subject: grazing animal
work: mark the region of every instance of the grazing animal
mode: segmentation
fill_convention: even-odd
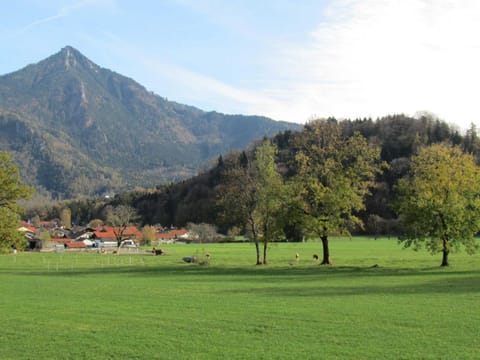
[[[166,252],[162,249],[157,249],[153,248],[152,251],[152,252],[155,256],[164,254]]]
[[[318,261],[319,258],[317,254],[314,254],[313,257],[314,260],[317,261]]]
[[[197,257],[195,256],[185,256],[184,258],[183,256],[183,261],[187,263],[196,263],[197,261]]]

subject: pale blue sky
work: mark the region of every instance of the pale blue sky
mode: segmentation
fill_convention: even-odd
[[[480,1],[473,0],[166,0],[17,0],[2,3],[0,18],[0,74],[5,74],[46,58],[67,45],[72,45],[97,64],[132,78],[161,96],[207,110],[229,113],[255,114],[302,123],[313,117],[374,117],[395,113],[414,115],[420,111],[428,111],[451,123],[467,128],[470,123],[480,123],[480,102],[477,95],[480,82]]]

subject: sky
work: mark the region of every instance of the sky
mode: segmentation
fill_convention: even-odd
[[[50,56],[70,44],[97,64],[133,79],[160,96],[205,110],[233,114],[253,114],[299,123],[322,117],[351,118],[377,117],[402,113],[413,117],[427,112],[461,129],[480,124],[480,0],[126,0],[17,0],[3,2],[0,20],[0,75],[12,72]]]

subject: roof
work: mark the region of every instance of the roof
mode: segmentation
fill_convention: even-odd
[[[25,221],[21,221],[20,224],[20,226],[18,230],[23,232],[27,232],[28,231],[34,233],[36,232],[35,226],[34,225],[29,223]]]
[[[103,239],[115,239],[116,237],[115,230],[117,230],[120,228],[116,227],[104,226],[100,226],[95,229],[94,233],[96,238]],[[123,233],[124,238],[125,237],[134,237],[138,239],[142,239],[143,238],[143,234],[137,227],[133,226],[128,226]]]
[[[66,248],[85,248],[86,246],[86,244],[82,241],[72,241],[72,239],[70,238],[52,238],[50,241],[57,244],[64,244],[68,247]]]
[[[171,232],[178,236],[182,236],[187,234],[189,232],[185,229],[183,228],[181,229],[177,229],[171,230]]]
[[[174,239],[178,238],[187,234],[189,232],[185,229],[172,229],[174,230],[170,230],[163,232],[156,233],[156,238],[159,239]]]
[[[57,226],[57,221],[53,220],[49,221],[44,221],[40,222],[40,226],[46,228],[53,228]]]
[[[81,242],[71,242],[67,243],[67,247],[70,248],[85,248],[86,246],[86,244],[85,243],[80,241]]]
[[[116,237],[115,232],[114,234],[113,228],[109,227],[97,227],[94,232],[95,238],[104,239],[115,239]]]
[[[35,233],[35,228],[30,226],[22,226],[18,228],[18,231],[26,233],[26,232]]]
[[[70,238],[51,238],[50,241],[56,243],[68,243],[72,242],[72,239]]]

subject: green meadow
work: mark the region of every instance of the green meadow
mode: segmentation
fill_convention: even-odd
[[[321,243],[280,243],[271,245],[268,266],[255,266],[255,250],[252,244],[221,244],[167,245],[167,255],[136,254],[124,255],[85,253],[23,253],[0,256],[0,359],[478,359],[480,344],[480,255],[469,256],[463,252],[451,254],[449,268],[440,268],[441,256],[404,249],[394,239],[336,238],[331,240],[332,266],[320,266],[311,258],[314,253],[321,254]],[[201,257],[208,252],[210,256],[209,265],[185,264],[181,257],[195,254]]]

